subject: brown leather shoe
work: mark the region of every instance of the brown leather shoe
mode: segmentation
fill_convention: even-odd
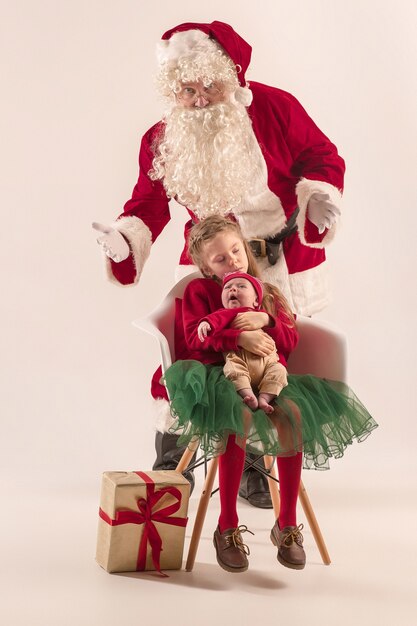
[[[240,525],[240,527],[228,529],[221,534],[218,526],[213,536],[213,542],[215,547],[218,564],[225,570],[229,572],[243,572],[247,570],[249,565],[247,557],[250,553],[249,547],[242,542],[241,532],[250,532],[252,535],[255,534],[248,530],[246,526]]]
[[[276,521],[271,531],[271,541],[278,549],[277,558],[280,563],[286,567],[299,570],[305,568],[306,558],[305,552],[302,545],[303,541],[303,537],[301,531],[303,528],[303,524],[296,526],[288,526],[280,530],[278,523]]]

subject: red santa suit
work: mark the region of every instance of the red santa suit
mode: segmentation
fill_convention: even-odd
[[[251,81],[252,102],[247,109],[266,169],[259,180],[254,182],[251,195],[243,199],[234,212],[246,238],[271,238],[283,229],[298,206],[299,210],[297,218],[298,230],[283,241],[283,253],[276,265],[270,266],[267,258],[259,258],[262,280],[271,282],[281,288],[295,313],[312,315],[325,307],[329,299],[325,265],[325,247],[335,236],[336,224],[319,235],[318,228],[308,219],[307,208],[312,193],[327,193],[332,203],[340,207],[345,166],[334,145],[315,124],[294,96],[280,89]],[[119,284],[126,285],[137,283],[152,245],[170,219],[169,201],[161,181],[152,181],[148,174],[152,167],[155,139],[163,133],[164,122],[160,121],[144,134],[139,151],[139,177],[131,198],[124,206],[124,210],[113,226],[123,234],[130,244],[131,256],[119,264],[107,259],[109,278]],[[251,48],[231,27],[219,21],[211,24],[188,24],[177,27],[164,35],[166,40],[175,32],[194,28],[202,30],[217,40],[237,65],[240,85],[246,85],[244,74],[249,64]],[[187,208],[190,218],[185,227],[185,238],[192,225],[199,218]],[[185,246],[179,259],[181,265],[191,264]]]

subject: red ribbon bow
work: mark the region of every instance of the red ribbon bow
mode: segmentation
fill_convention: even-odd
[[[180,490],[175,487],[165,487],[155,493],[155,484],[149,476],[143,472],[134,472],[146,482],[146,498],[141,498],[137,500],[137,504],[139,511],[125,510],[120,510],[116,511],[115,519],[111,519],[100,507],[99,512],[99,516],[107,523],[112,526],[132,523],[133,524],[144,524],[144,528],[138,551],[136,571],[141,571],[145,570],[146,560],[147,542],[149,541],[151,547],[153,563],[156,569],[162,576],[168,576],[161,571],[160,564],[160,556],[162,549],[162,540],[153,522],[160,522],[172,525],[185,527],[189,518],[169,517],[180,509],[182,496]],[[176,500],[173,504],[154,512],[153,509],[165,494],[171,494]]]

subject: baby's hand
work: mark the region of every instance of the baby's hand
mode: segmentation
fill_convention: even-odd
[[[198,329],[198,338],[199,338],[201,342],[203,342],[207,336],[208,332],[212,331],[211,330],[211,325],[206,321],[204,321],[199,324]]]

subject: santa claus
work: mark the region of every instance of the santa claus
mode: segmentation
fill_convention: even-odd
[[[297,100],[286,91],[244,79],[251,58],[251,46],[227,24],[216,21],[210,24],[184,23],[164,33],[158,48],[159,73],[157,78],[158,86],[168,103],[165,117],[145,133],[139,151],[139,177],[130,200],[125,204],[123,213],[112,226],[93,225],[103,233],[98,240],[107,257],[108,274],[111,280],[124,286],[138,282],[152,245],[170,219],[169,202],[172,197],[188,211],[190,218],[185,227],[185,239],[192,224],[213,213],[230,214],[237,219],[257,258],[263,280],[276,284],[283,292],[295,313],[312,315],[325,307],[329,300],[324,247],[334,239],[340,208],[344,169],[344,163],[335,146],[318,128]],[[247,473],[241,495],[257,506],[270,506],[267,486],[260,475],[251,479]],[[176,448],[173,435],[158,433],[156,467],[173,467],[181,451]],[[165,391],[156,375],[152,389],[152,393],[164,415],[169,415]],[[177,279],[193,269],[185,245],[181,256]]]

